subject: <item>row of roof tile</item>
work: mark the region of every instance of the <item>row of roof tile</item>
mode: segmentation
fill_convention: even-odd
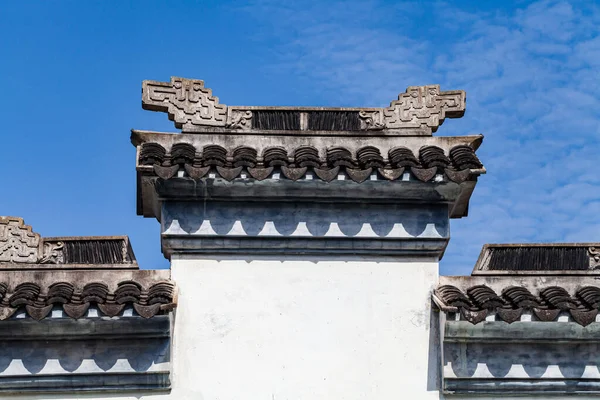
[[[318,150],[311,146],[302,146],[295,149],[290,156],[284,147],[267,147],[259,158],[257,149],[241,146],[229,151],[223,147],[216,145],[206,145],[200,152],[189,143],[175,143],[169,152],[159,143],[144,143],[140,151],[139,165],[153,166],[156,174],[163,179],[172,178],[182,167],[193,179],[202,179],[213,167],[224,179],[231,180],[239,176],[244,168],[248,171],[249,175],[258,180],[266,179],[276,167],[280,168],[286,178],[296,180],[302,177],[310,167],[317,177],[325,181],[332,181],[343,167],[351,179],[357,182],[365,181],[373,170],[377,170],[384,179],[394,180],[399,178],[405,170],[409,169],[420,180],[429,181],[437,174],[445,174],[451,181],[462,182],[469,177],[472,169],[483,168],[481,163],[469,145],[459,145],[452,148],[447,156],[442,149],[436,146],[425,146],[420,149],[418,157],[407,147],[396,147],[389,150],[387,160],[382,156],[380,150],[373,146],[366,146],[357,150],[355,155],[348,149],[341,147],[332,147],[325,150],[325,157],[321,157]]]
[[[128,280],[119,283],[115,291],[111,292],[106,284],[99,282],[88,283],[80,291],[70,282],[56,282],[44,288],[33,282],[25,282],[18,285],[11,292],[5,283],[0,283],[0,320],[6,319],[13,315],[20,307],[24,307],[28,315],[37,320],[41,320],[47,316],[55,305],[62,305],[64,312],[72,318],[77,319],[83,317],[91,304],[96,304],[102,313],[110,317],[118,315],[127,305],[132,305],[138,314],[145,318],[150,318],[161,311],[165,311],[174,307],[175,286],[171,281],[158,282],[146,288],[136,281]]]
[[[586,286],[578,288],[572,296],[565,288],[558,286],[552,286],[541,289],[536,296],[527,288],[520,286],[510,286],[504,289],[499,295],[491,288],[485,285],[475,285],[463,291],[453,285],[442,285],[434,291],[435,297],[441,302],[443,307],[455,309],[461,313],[466,320],[474,324],[482,322],[490,312],[494,312],[504,321],[510,323],[517,321],[525,310],[530,310],[542,321],[551,321],[556,319],[561,311],[569,312],[575,322],[585,326],[594,321],[600,307],[600,287]]]

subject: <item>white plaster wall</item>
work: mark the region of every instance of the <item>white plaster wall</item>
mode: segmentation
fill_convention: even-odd
[[[333,399],[417,399],[438,398],[437,392],[428,390],[428,379],[435,381],[435,376],[428,376],[430,344],[430,290],[437,280],[438,262],[296,261],[256,260],[249,262],[241,260],[174,259],[172,263],[172,273],[180,292],[175,325],[173,395],[177,399],[231,400],[244,399],[328,400]]]
[[[437,280],[438,262],[406,261],[297,261],[257,260],[249,262],[235,259],[205,260],[173,257],[172,272],[180,291],[175,320],[173,359],[173,390],[167,394],[78,394],[1,396],[14,399],[107,399],[120,400],[149,399],[252,400],[256,399],[313,400],[331,400],[442,399],[436,391],[437,344],[430,336],[430,290]],[[487,400],[506,398],[501,396],[452,396],[451,399]],[[553,399],[567,399],[565,396],[546,396]],[[577,396],[582,399],[596,398],[592,396]]]
[[[219,261],[175,257],[172,261],[172,278],[178,283],[179,299],[174,328],[172,390],[170,394],[100,395],[88,394],[24,396],[29,399],[124,399],[280,400],[440,399],[436,390],[437,346],[430,336],[430,291],[437,281],[438,265],[436,261],[367,261],[360,259],[348,261],[296,261],[223,259]]]

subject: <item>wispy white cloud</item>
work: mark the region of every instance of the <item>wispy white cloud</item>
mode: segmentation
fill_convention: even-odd
[[[261,1],[246,10],[268,33],[279,37],[273,68],[302,76],[333,105],[384,105],[408,85],[439,83],[446,89],[465,89],[468,95],[468,112],[462,120],[446,122],[438,134],[458,135],[479,132],[487,136],[479,153],[489,172],[481,178],[472,200],[469,218],[453,222],[453,239],[441,266],[444,274],[468,274],[482,245],[487,242],[549,241],[600,241],[600,175],[597,168],[600,149],[600,38],[597,27],[600,22],[600,9],[591,2],[541,1],[509,8],[478,11],[463,9],[456,3],[404,3],[395,6],[375,1],[314,2],[288,3]]]

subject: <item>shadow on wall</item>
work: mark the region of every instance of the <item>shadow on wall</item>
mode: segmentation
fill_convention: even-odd
[[[440,332],[440,327],[439,320],[440,316],[439,312],[434,311],[434,306],[432,301],[430,300],[429,310],[430,310],[428,359],[427,372],[428,370],[427,379],[427,391],[441,391],[441,369]]]
[[[135,339],[135,341],[120,339],[87,341],[83,340],[58,341],[0,341],[0,373],[4,375],[21,374],[25,372],[19,367],[15,367],[15,362],[21,361],[25,369],[31,374],[44,373],[85,372],[143,372],[148,371],[154,364],[167,363],[170,358],[169,338],[159,339]],[[47,363],[52,360],[56,360],[60,367]],[[84,364],[84,360],[92,360],[94,365]]]
[[[449,236],[448,209],[445,205],[413,207],[402,205],[388,205],[338,204],[315,204],[309,210],[306,205],[299,206],[293,203],[271,203],[265,213],[264,204],[231,202],[226,204],[207,203],[171,203],[163,211],[163,229],[165,233],[172,234],[240,235],[253,236],[268,234],[287,236],[298,233],[300,228],[305,225],[302,235],[318,237],[326,235],[334,223],[339,227],[340,235],[350,237],[359,235],[373,237],[445,237]]]
[[[531,343],[523,344],[481,344],[448,343],[444,344],[444,357],[446,365],[451,367],[452,371],[457,378],[545,378],[583,378],[585,373],[586,377],[600,379],[600,373],[597,368],[600,368],[600,344],[593,343],[571,344],[563,344],[559,346],[549,343],[535,344]]]

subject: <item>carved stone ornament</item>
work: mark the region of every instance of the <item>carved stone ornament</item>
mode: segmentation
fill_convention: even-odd
[[[596,269],[600,268],[600,248],[593,247],[589,247],[588,251],[590,258],[590,269]]]
[[[327,130],[361,130],[376,131],[380,130],[406,132],[429,135],[437,130],[446,118],[460,118],[465,112],[466,95],[464,91],[440,91],[439,85],[411,86],[386,108],[334,108],[262,107],[227,106],[219,103],[219,99],[212,95],[212,91],[204,86],[204,81],[171,76],[170,82],[144,81],[142,89],[142,107],[147,110],[167,112],[170,120],[174,121],[176,127],[186,132],[199,132],[213,127],[248,131],[255,129],[275,129],[265,126],[253,128],[252,118],[259,112],[264,114],[266,123],[284,130],[308,130],[311,125],[307,118],[315,118],[336,119],[330,115],[335,114],[342,118],[336,128],[333,120],[329,121]],[[360,127],[349,128],[348,121],[357,117],[360,121]]]
[[[194,131],[194,126],[226,126],[227,120],[227,106],[219,103],[218,98],[212,95],[212,91],[204,86],[204,81],[176,77],[172,77],[170,82],[144,81],[142,93],[142,105],[144,109],[155,111],[167,112],[170,120],[175,122],[176,127]]]
[[[236,129],[250,129],[251,127],[252,112],[248,110],[233,110],[229,109],[228,112],[227,124],[225,125],[229,128]]]
[[[447,117],[459,117],[463,115],[466,107],[466,95],[464,91],[440,91],[439,85],[429,85],[427,86],[410,86],[405,93],[400,94],[398,100],[391,102],[390,107],[378,110],[366,110],[360,111],[359,116],[364,122],[364,129],[371,130],[414,128],[415,129],[422,128],[429,129],[434,133]]]
[[[62,242],[50,243],[52,242],[44,242],[44,249],[43,254],[38,261],[41,264],[59,264],[63,263],[64,259],[63,254],[64,243]]]
[[[36,263],[39,255],[40,240],[40,236],[32,231],[30,226],[25,225],[23,219],[15,217],[0,217],[0,262],[21,263]]]
[[[382,110],[378,110],[372,111],[361,110],[359,113],[359,117],[363,120],[364,124],[363,128],[367,130],[383,130],[386,126],[383,120],[383,114]]]
[[[16,217],[0,217],[0,262],[13,263],[23,263],[58,264],[63,262],[63,242],[44,242],[40,235],[33,232],[30,226],[24,224],[23,219]]]

